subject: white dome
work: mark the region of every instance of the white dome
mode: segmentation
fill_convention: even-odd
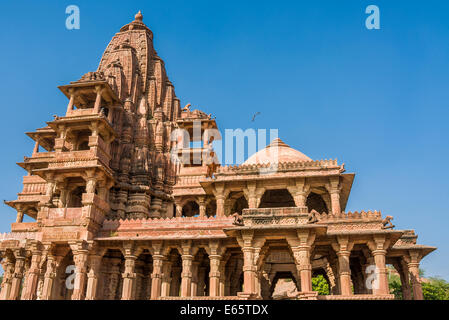
[[[280,139],[276,138],[265,148],[261,150],[254,154],[245,161],[243,165],[262,164],[273,163],[290,162],[311,161],[313,160],[301,152],[292,148],[286,144]]]

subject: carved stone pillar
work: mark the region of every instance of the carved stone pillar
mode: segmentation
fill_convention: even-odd
[[[332,190],[330,194],[331,199],[332,211],[333,214],[337,214],[341,213],[340,200],[340,191],[338,190]]]
[[[2,266],[4,270],[3,279],[1,284],[0,299],[1,300],[6,300],[9,298],[11,290],[11,284],[12,278],[14,271],[14,264],[10,257],[6,257],[2,262]]]
[[[255,281],[256,275],[257,267],[254,260],[254,249],[252,245],[254,233],[251,229],[247,231],[242,231],[242,236],[241,243],[239,242],[242,248],[243,256],[243,276],[244,280],[243,287],[243,293],[246,295],[252,295],[256,293]]]
[[[406,300],[412,300],[409,272],[407,263],[402,259],[401,260],[400,264],[401,266],[400,271],[401,269],[400,275],[402,287],[403,299]]]
[[[122,300],[133,300],[134,298],[134,288],[136,277],[135,268],[135,264],[137,257],[134,255],[126,255],[125,258],[125,270],[123,274],[122,273],[123,281]]]
[[[386,250],[389,245],[389,241],[383,236],[373,236],[374,240],[369,242],[368,246],[370,249],[374,258],[374,262],[376,267],[376,274],[377,278],[376,285],[373,289],[373,294],[378,295],[385,295],[389,294],[388,275],[386,264]]]
[[[20,289],[24,273],[25,261],[26,258],[24,253],[23,250],[18,250],[14,253],[16,259],[15,263],[14,272],[12,277],[11,288],[9,299],[10,300],[18,300],[20,295]]]
[[[345,236],[337,236],[337,243],[332,243],[332,246],[336,252],[338,259],[338,265],[340,289],[340,295],[353,295],[351,284],[350,256],[353,246],[353,242],[349,241],[349,237]]]
[[[301,287],[301,292],[312,292],[312,267],[310,259],[313,243],[315,239],[315,233],[311,230],[305,229],[307,230],[297,230],[297,238],[286,238],[291,248],[300,279]]]
[[[380,250],[374,250],[372,253],[374,257],[375,264],[378,271],[379,288],[374,290],[374,294],[379,295],[384,295],[389,294],[388,277],[388,275],[386,265],[386,259],[385,254],[386,256],[386,250],[378,249]]]
[[[72,300],[82,300],[85,298],[85,294],[87,275],[87,265],[88,251],[83,249],[79,249],[74,252],[75,276],[74,287],[72,295]]]
[[[51,204],[52,202],[55,185],[55,181],[54,181],[52,176],[50,175],[49,175],[47,180],[46,195],[48,202],[48,204]]]
[[[259,203],[260,199],[260,195],[257,191],[256,183],[254,182],[247,182],[247,187],[243,191],[248,202],[248,208],[252,209],[254,208],[258,208]]]
[[[151,275],[151,282],[152,280],[151,289],[151,299],[155,300],[161,296],[161,292],[162,278],[163,274],[162,273],[162,269],[164,260],[164,256],[160,254],[154,254],[153,257],[153,271]]]
[[[74,90],[71,88],[69,89],[70,99],[67,107],[66,114],[70,113],[73,109],[74,102],[75,96]]]
[[[60,194],[59,198],[58,205],[59,208],[63,208],[66,207],[67,202],[68,188],[67,183],[63,181],[61,182],[60,182],[58,186],[60,190]]]
[[[21,206],[17,206],[16,208],[17,210],[16,223],[21,223],[23,222],[24,214],[23,208]]]
[[[181,204],[177,203],[175,204],[176,208],[176,211],[175,216],[177,217],[181,217],[182,215],[182,208]]]
[[[312,285],[311,281],[312,275],[312,267],[310,261],[310,250],[311,250],[310,246],[302,246],[300,247],[292,247],[293,254],[295,259],[295,261],[299,275],[300,275],[301,289],[302,292],[312,292]]]
[[[184,254],[180,257],[182,257],[182,269],[181,278],[182,276],[181,283],[181,297],[189,297],[191,293],[192,268],[192,264],[193,256],[190,254]]]
[[[99,113],[100,111],[101,102],[102,96],[101,98],[102,88],[100,86],[96,86],[95,89],[96,94],[96,98],[94,106],[94,113]]]
[[[31,265],[27,273],[26,280],[26,290],[23,290],[21,300],[33,300],[37,298],[37,288],[39,277],[40,268],[39,270],[42,252],[35,247],[32,251]]]
[[[201,217],[205,217],[206,215],[206,204],[205,197],[199,197],[199,216]]]
[[[341,212],[340,197],[341,187],[340,182],[340,178],[339,176],[329,177],[329,184],[326,186],[331,198],[331,210],[333,214],[340,214]]]
[[[401,284],[402,298],[404,300],[412,300],[411,298],[410,285],[410,281],[407,263],[405,262],[403,258],[400,258],[400,260],[393,263],[393,265],[400,277]]]
[[[288,191],[290,192],[293,197],[296,207],[305,207],[306,205],[307,191],[308,193],[309,188],[306,184],[306,179],[304,178],[299,178],[295,180],[295,186],[293,187],[288,187]]]
[[[406,259],[412,286],[413,298],[415,300],[422,300],[424,299],[422,290],[420,274],[419,273],[419,268],[421,257],[419,252],[410,250],[409,255]]]
[[[223,217],[225,214],[225,200],[226,196],[223,183],[221,183],[215,185],[214,195],[216,200],[216,217]]]
[[[92,255],[89,257],[90,261],[90,270],[88,274],[87,288],[86,293],[86,300],[93,300],[97,299],[97,294],[99,282],[100,272],[102,257],[103,256],[97,255]]]
[[[47,267],[44,278],[44,282],[43,286],[41,299],[44,300],[51,300],[52,296],[52,292],[53,286],[56,276],[56,270],[57,266],[56,257],[52,255],[48,255],[47,258]]]
[[[225,200],[224,195],[218,195],[214,198],[216,198],[216,217],[223,217],[225,214]]]
[[[219,296],[220,294],[219,286],[220,284],[220,266],[221,256],[216,254],[214,255],[209,255],[210,262],[209,283],[209,296],[214,297]]]
[[[170,296],[173,289],[176,291],[176,295],[179,295],[178,279],[176,279],[176,284],[172,284],[172,279],[171,275],[172,271],[172,262],[166,259],[163,263],[163,268],[162,266],[163,273],[162,277],[161,294],[162,297]],[[178,275],[177,271],[175,272],[175,279]]]
[[[200,262],[198,261],[193,261],[192,264],[192,273],[191,292],[191,296],[197,296],[198,288],[198,271]]]

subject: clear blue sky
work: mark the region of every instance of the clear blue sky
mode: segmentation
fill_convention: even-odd
[[[0,62],[1,66],[0,87],[2,110],[0,121],[2,182],[0,186],[1,199],[14,199],[21,188],[21,177],[26,173],[15,164],[32,152],[33,142],[23,133],[45,125],[55,114],[63,115],[68,101],[56,87],[78,79],[86,72],[96,70],[101,54],[112,37],[123,25],[131,21],[138,10],[142,10],[145,22],[154,32],[155,47],[165,62],[169,76],[183,105],[188,102],[216,116],[221,128],[279,128],[279,136],[287,143],[315,159],[336,158],[345,163],[348,172],[355,172],[356,176],[348,206],[349,210],[375,209],[394,216],[394,223],[401,229],[414,228],[419,235],[419,243],[438,246],[438,250],[425,259],[423,265],[427,275],[440,275],[449,280],[449,212],[447,202],[449,198],[449,171],[446,167],[449,157],[447,120],[449,115],[449,1],[332,1],[121,1],[16,1],[0,2]],[[81,30],[66,30],[65,25],[65,8],[72,4],[78,5],[81,12]],[[365,8],[372,3],[379,6],[381,14],[381,30],[365,29]],[[0,232],[8,231],[15,218],[13,210],[3,204],[0,211]],[[261,112],[256,121],[251,123],[252,114]]]

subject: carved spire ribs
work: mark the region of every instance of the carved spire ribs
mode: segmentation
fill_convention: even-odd
[[[98,69],[108,81],[123,104],[120,116],[120,138],[114,146],[115,153],[112,160],[111,165],[115,171],[118,182],[126,189],[127,197],[118,189],[115,193],[118,197],[112,209],[122,218],[130,214],[134,217],[157,216],[162,207],[162,199],[170,194],[175,181],[174,171],[170,162],[170,132],[175,125],[174,121],[180,111],[180,103],[175,94],[174,87],[168,79],[163,61],[157,54],[153,47],[153,34],[144,24],[142,15],[138,14],[132,22],[121,28],[120,32],[115,35],[105,50]]]

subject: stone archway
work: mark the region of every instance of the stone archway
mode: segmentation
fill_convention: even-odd
[[[188,201],[182,208],[182,216],[185,217],[192,217],[199,216],[199,204],[194,201]]]
[[[258,276],[260,293],[263,299],[272,299],[272,297],[276,283],[280,279],[293,279],[295,284],[296,292],[300,291],[300,275],[299,275],[293,254],[286,240],[276,240],[270,241],[270,240],[266,242],[261,250],[258,270],[260,271]]]
[[[271,299],[278,300],[290,299],[296,297],[297,292],[299,291],[298,284],[296,279],[291,271],[280,271],[276,272],[271,284],[269,296]]]
[[[62,259],[57,269],[56,276],[53,283],[52,300],[71,300],[75,283],[75,265],[72,250],[68,250],[68,251]]]
[[[217,207],[216,200],[212,199],[208,201],[206,207],[206,216],[209,217],[215,217],[216,215]]]
[[[273,190],[266,190],[261,198],[259,208],[269,208],[290,207],[296,207],[293,197],[287,189],[275,189]]]
[[[242,214],[243,209],[245,209],[249,207],[246,199],[242,194],[242,196],[236,199],[233,205],[231,210],[231,214],[232,214],[236,212],[240,214]]]
[[[99,281],[97,290],[98,294],[98,299],[107,300],[120,300],[121,298],[123,281],[122,276],[124,269],[124,264],[125,260],[121,251],[117,249],[108,249],[105,254],[102,258],[101,263],[101,269]]]
[[[153,261],[152,256],[148,250],[144,250],[138,257],[135,263],[135,270],[136,276],[134,288],[134,293],[133,295],[135,300],[149,300],[151,296],[151,290],[152,280],[151,276],[153,269]]]
[[[326,204],[322,196],[316,193],[312,192],[308,195],[308,196],[306,200],[306,205],[308,209],[309,212],[313,210],[315,210],[320,213],[327,213],[329,212]]]

